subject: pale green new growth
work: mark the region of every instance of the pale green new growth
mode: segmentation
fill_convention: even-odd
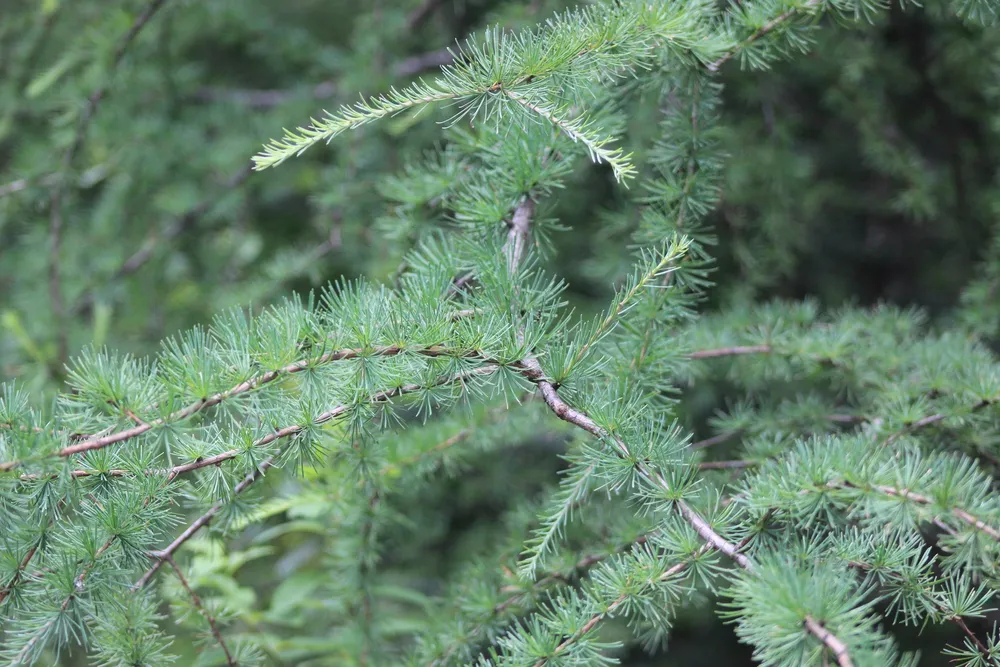
[[[253,159],[257,170],[277,165],[323,140],[328,142],[344,132],[415,107],[424,107],[440,102],[453,102],[457,107],[448,121],[492,122],[516,129],[534,116],[537,121],[551,123],[571,139],[584,145],[594,161],[609,163],[618,181],[636,176],[630,155],[608,145],[615,139],[605,134],[586,114],[587,97],[582,95],[595,84],[606,84],[640,67],[647,67],[662,44],[691,45],[702,33],[682,2],[673,7],[629,4],[613,9],[590,7],[555,16],[542,28],[510,35],[497,28],[487,30],[482,41],[472,40],[454,52],[455,64],[443,67],[440,76],[429,83],[422,80],[410,86],[343,107],[296,130],[286,130],[283,138],[271,142]]]
[[[268,144],[253,160],[259,171],[377,120],[443,103],[450,107],[441,145],[407,164],[377,189],[387,213],[364,228],[388,244],[388,281],[350,280],[256,311],[233,309],[164,341],[152,359],[87,348],[69,363],[65,390],[44,410],[21,385],[4,384],[0,395],[0,658],[12,665],[43,664],[83,651],[103,665],[165,665],[174,660],[171,637],[195,637],[202,662],[233,665],[304,663],[577,667],[617,663],[623,648],[668,649],[674,621],[683,612],[712,604],[763,666],[914,667],[918,656],[899,649],[894,626],[947,625],[963,639],[945,652],[963,667],[1000,666],[1000,636],[983,620],[1000,605],[1000,501],[983,460],[996,460],[1000,402],[1000,361],[975,334],[989,330],[997,310],[986,308],[1000,253],[993,247],[958,316],[968,330],[948,330],[919,310],[880,306],[824,310],[811,300],[725,303],[710,314],[713,233],[710,215],[725,195],[721,70],[727,63],[759,68],[806,51],[822,21],[881,20],[887,8],[879,0],[607,1],[554,15],[537,27],[512,32],[496,27],[470,38],[438,76],[342,107]],[[615,294],[598,314],[573,312],[565,279],[552,274],[555,234],[579,232],[558,199],[567,182],[585,188],[608,171],[582,170],[576,147],[642,187],[605,212],[605,238],[629,250],[583,268],[606,277]],[[458,545],[442,544],[466,516],[434,514],[461,505],[453,496],[472,486],[497,500]],[[964,0],[938,6],[985,25],[997,19],[990,2]],[[533,471],[519,462],[520,444],[546,451],[568,465]],[[277,573],[276,591],[245,583],[263,570]]]

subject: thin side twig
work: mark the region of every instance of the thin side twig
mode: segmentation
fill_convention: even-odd
[[[771,353],[772,349],[771,345],[740,346],[703,350],[693,352],[687,355],[689,359],[702,359],[741,355]]]
[[[891,434],[882,442],[882,446],[886,446],[890,445],[900,438],[913,432],[943,421],[952,415],[941,413],[937,413],[925,417],[906,425],[901,429]],[[996,404],[997,399],[982,399],[972,406],[969,412],[974,413]]]
[[[631,547],[644,544],[648,539],[648,535],[642,535],[633,541],[608,552],[592,554],[581,559],[574,565],[569,576],[559,572],[553,572],[542,576],[526,589],[515,593],[502,602],[495,605],[486,619],[467,632],[465,637],[471,641],[476,639],[486,628],[489,622],[497,617],[508,608],[516,604],[526,596],[538,593],[557,581],[567,581],[572,575],[580,575],[604,560]],[[436,667],[446,662],[462,645],[453,642],[445,652],[427,664],[427,667]]]
[[[96,564],[98,559],[110,548],[117,538],[114,536],[109,539],[96,551],[92,562],[86,566],[74,580],[73,585],[73,592],[66,597],[60,606],[60,612],[65,612],[76,597],[83,591],[85,579]],[[12,666],[22,664],[31,653],[34,647],[60,618],[62,614],[55,614],[52,618],[37,629],[11,662]]]
[[[354,348],[332,351],[311,359],[295,362],[277,370],[267,372],[244,381],[227,390],[194,402],[161,418],[144,422],[133,427],[99,436],[89,437],[53,452],[53,456],[66,457],[85,452],[100,449],[135,438],[158,426],[182,420],[234,397],[255,390],[280,378],[328,363],[357,357],[366,353],[376,356],[391,356],[402,353],[405,349],[398,346],[388,346],[368,350]],[[448,351],[438,345],[410,351],[426,356],[440,356]],[[10,470],[20,465],[20,461],[0,462],[0,472]]]
[[[509,269],[512,274],[520,264],[529,241],[531,221],[535,210],[535,201],[527,194],[516,208],[509,224],[508,236],[504,248],[507,255]]]
[[[998,664],[991,651],[968,626],[964,619],[960,616],[952,616],[948,619],[955,623],[971,641],[987,663]]]
[[[209,625],[213,635],[225,654],[227,663],[231,667],[237,667],[238,663],[233,657],[227,646],[217,625],[216,619],[205,609],[200,598],[190,585],[187,579],[178,565],[171,555],[167,555],[163,559],[172,566],[181,584],[190,597],[194,606]]]
[[[968,626],[963,617],[959,615],[952,615],[950,611],[941,606],[941,601],[934,602],[937,611],[942,612],[945,619],[956,624],[962,631],[973,643],[984,659],[986,664],[997,664],[990,651]],[[855,561],[850,561],[849,567],[865,572],[870,571],[874,566],[870,563]],[[949,527],[936,521],[937,525],[947,532],[954,533]],[[899,581],[904,584],[907,582]]]
[[[727,62],[741,51],[750,46],[783,24],[797,15],[820,5],[823,0],[811,0],[801,7],[789,9],[760,28],[734,48],[715,61],[705,66],[710,72],[716,72]]]
[[[694,449],[698,449],[705,448],[726,442],[740,435],[741,431],[737,430],[716,435],[703,440],[692,443],[690,447]]]
[[[595,614],[571,636],[562,641],[555,649],[550,656],[538,660],[532,667],[544,667],[551,659],[560,655],[593,629],[602,620],[613,613],[626,602],[628,596],[623,593],[613,601],[602,611]],[[665,581],[679,574],[685,569],[699,556],[712,550],[710,544],[704,544],[693,554],[683,561],[674,565],[658,577],[657,581]]]
[[[153,564],[133,586],[133,591],[142,588],[162,565],[165,557],[171,556],[199,531],[211,522],[224,505],[224,501],[218,501],[164,549],[150,554],[155,559]],[[234,488],[234,496],[241,493],[263,475],[266,470],[273,466],[281,451],[280,448],[262,463],[257,469],[250,473]],[[230,450],[213,458],[212,462],[198,461],[176,467],[168,479],[168,482],[179,474],[208,465],[215,465],[238,455],[241,450]],[[253,447],[263,446],[301,432],[305,427],[298,425],[291,425],[277,430],[254,442]],[[376,394],[371,398],[371,402],[384,402],[405,394],[425,389],[427,385],[410,384]],[[439,378],[433,386],[438,386],[453,382],[462,382],[474,376],[491,374],[496,371],[497,366],[485,366],[465,373]],[[346,406],[338,406],[317,417],[312,423],[316,424],[330,421],[347,410]],[[177,468],[182,469],[173,474]]]
[[[751,460],[725,460],[723,461],[715,461],[701,462],[697,464],[700,470],[714,470],[737,469],[743,469],[760,465],[760,462]]]
[[[996,529],[980,519],[976,517],[966,510],[959,508],[953,508],[951,511],[955,516],[964,522],[982,531],[995,540],[1000,541],[1000,530]],[[907,499],[921,505],[933,505],[934,501],[928,497],[914,492],[907,489],[900,489],[889,486],[880,485],[873,487],[875,490],[887,495]]]
[[[11,579],[0,592],[0,604],[8,597],[20,580],[24,572],[37,552],[39,544],[36,544],[30,548],[24,557],[18,565],[17,569]]]
[[[133,592],[141,589],[159,569],[168,558],[172,558],[173,554],[204,527],[210,524],[215,515],[221,510],[225,503],[222,501],[218,501],[190,525],[164,549],[150,554],[154,562],[132,587]],[[267,470],[274,465],[276,457],[280,455],[280,450],[278,450],[253,471],[246,476],[234,489],[234,495],[238,495],[264,475]]]
[[[850,657],[846,644],[810,616],[806,616],[804,623],[805,628],[824,644],[834,656],[837,662],[840,667],[853,667],[853,662]]]
[[[175,466],[169,470],[167,477],[168,482],[185,473],[202,468],[220,464],[234,458],[242,453],[244,449],[232,449],[212,456]],[[388,402],[394,398],[425,389],[429,385],[417,384],[406,384],[391,390],[380,391],[369,398],[369,403],[375,404]],[[276,430],[253,442],[252,447],[257,448],[270,444],[280,439],[293,436],[305,430],[308,426],[296,424]],[[474,376],[491,374],[496,370],[496,366],[485,366],[469,372],[453,376],[441,376],[432,386],[461,382]],[[333,420],[350,410],[350,406],[339,405],[321,414],[312,421],[312,425],[322,424]]]

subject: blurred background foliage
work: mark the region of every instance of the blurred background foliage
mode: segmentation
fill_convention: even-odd
[[[449,207],[409,201],[395,179],[439,141],[446,112],[398,116],[311,151],[277,170],[251,174],[248,160],[266,140],[318,113],[429,73],[450,59],[447,47],[491,23],[516,31],[570,5],[560,0],[237,0],[167,0],[115,64],[119,41],[147,5],[136,0],[4,0],[0,9],[0,375],[22,382],[44,401],[62,381],[64,357],[93,344],[144,355],[157,350],[161,339],[232,306],[262,306],[347,275],[392,282],[419,226],[446,224]],[[925,8],[893,8],[871,24],[823,27],[810,53],[760,74],[727,64],[721,139],[728,155],[720,207],[709,218],[718,240],[709,309],[769,299],[813,297],[824,307],[884,302],[925,307],[940,324],[957,325],[994,343],[1000,330],[1000,183],[1000,31],[971,27],[930,2]],[[430,592],[461,563],[463,555],[493,542],[514,498],[535,497],[559,467],[563,441],[535,441],[529,423],[497,429],[497,437],[524,440],[512,453],[484,454],[460,477],[432,468],[416,499],[401,491],[380,506],[386,528],[380,533],[385,603],[416,609],[427,600],[412,600],[414,581]],[[288,628],[307,628],[323,610],[309,564],[324,550],[323,516],[304,504],[270,508],[294,520],[250,530],[227,549],[211,539],[193,543],[190,579],[250,632],[267,638],[276,663],[324,652],[324,645],[284,644]],[[632,261],[627,247],[637,207],[605,166],[578,161],[562,195],[550,198],[544,215],[560,221],[551,268],[568,280],[570,301],[584,314],[602,307]],[[680,618],[667,656],[632,655],[627,664],[686,665],[749,664],[749,653],[706,607]],[[662,128],[654,103],[638,98],[623,143],[626,149],[649,144]],[[50,256],[53,191],[64,180],[58,266],[63,318],[53,317]],[[726,392],[701,388],[686,397],[693,426],[701,425]],[[69,164],[65,161],[95,91],[104,91]],[[946,630],[919,638],[933,664]],[[425,187],[447,192],[449,174],[439,175]],[[400,636],[417,628],[399,620]]]

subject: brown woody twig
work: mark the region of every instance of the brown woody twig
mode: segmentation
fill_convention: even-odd
[[[808,10],[818,6],[822,3],[822,0],[811,0],[799,8],[793,8],[788,10],[766,24],[756,31],[734,48],[715,61],[705,66],[709,71],[714,72],[718,71],[722,66],[740,52],[768,34],[804,10]]]
[[[204,607],[199,596],[192,588],[178,565],[172,556],[167,555],[163,559],[169,563],[175,572],[181,584],[189,595],[194,606],[207,622],[213,635],[225,654],[227,663],[231,667],[237,667],[237,663],[230,652],[220,632],[215,619]]]
[[[804,625],[806,629],[824,644],[834,656],[837,662],[840,667],[853,667],[853,663],[850,657],[846,644],[810,616],[806,616],[804,620]]]
[[[133,586],[133,590],[141,589],[162,565],[166,557],[170,557],[203,527],[209,524],[224,505],[224,501],[219,501],[194,522],[162,551],[151,553],[154,563]],[[425,389],[426,385],[409,384],[390,390],[380,392],[369,399],[372,403],[385,402],[402,395]],[[234,494],[238,495],[257,480],[273,464],[280,451],[279,449],[235,487]],[[299,425],[291,425],[278,430],[254,442],[253,447],[263,446],[274,442],[279,439],[292,436],[302,431],[306,427]],[[497,366],[484,366],[465,373],[453,376],[444,376],[433,384],[437,386],[453,382],[462,382],[474,376],[491,374],[496,371]],[[231,450],[212,458],[211,462],[194,462],[180,466],[184,472],[209,465],[216,465],[239,454],[243,450]],[[325,423],[346,412],[346,406],[338,406],[313,419],[313,424]],[[182,472],[176,472],[171,479]]]

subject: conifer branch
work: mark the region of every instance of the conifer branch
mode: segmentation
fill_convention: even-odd
[[[632,459],[631,454],[626,443],[618,437],[602,428],[586,414],[569,406],[559,395],[556,387],[546,379],[539,363],[534,356],[529,356],[521,361],[523,375],[536,384],[546,404],[559,418],[583,429],[603,441],[612,443],[625,459]],[[745,570],[752,571],[753,567],[752,561],[738,550],[737,546],[727,541],[715,532],[710,525],[683,501],[677,501],[675,505],[681,514],[702,538],[714,548],[722,552]],[[651,470],[645,461],[637,461],[635,465],[640,474],[656,486],[670,493],[670,485],[660,474]],[[509,236],[508,244],[512,241]]]
[[[591,349],[617,326],[621,318],[636,302],[642,293],[647,288],[658,278],[660,279],[658,287],[665,290],[678,262],[683,260],[691,245],[688,239],[676,239],[662,250],[654,261],[649,261],[646,270],[638,273],[630,279],[630,284],[620,293],[616,294],[611,306],[604,317],[598,324],[587,340],[582,343],[565,371],[567,372],[584,359]],[[642,351],[637,362],[640,364],[646,352]],[[642,336],[652,335],[651,327]],[[647,259],[647,254],[643,253],[643,258]]]
[[[166,481],[171,481],[179,475],[202,468],[220,464],[240,455],[245,450],[239,449],[232,449],[213,456],[170,468]],[[274,431],[252,443],[251,448],[260,448],[281,439],[297,435],[307,429],[309,425],[295,424]],[[370,403],[380,403],[389,401],[393,398],[424,389],[427,385],[407,384],[394,389],[380,392],[368,399]],[[320,425],[336,419],[351,409],[350,405],[339,405],[319,415],[312,421],[310,425]],[[435,384],[443,384],[461,381],[474,375],[492,373],[496,369],[489,365],[474,371],[456,376],[445,376]]]
[[[1000,664],[994,656],[993,653],[971,629],[962,617],[958,615],[954,615],[946,618],[956,624],[969,639],[982,656],[985,665],[996,665]]]
[[[1000,531],[977,518],[967,511],[961,508],[954,507],[950,510],[957,518],[971,526],[985,533],[995,540],[1000,541]],[[934,505],[934,500],[926,496],[904,489],[900,489],[889,486],[880,485],[872,488],[886,495],[910,500],[920,505]]]
[[[557,17],[523,39],[510,40],[498,30],[488,32],[483,48],[471,40],[456,56],[456,62],[443,68],[440,76],[431,83],[421,81],[400,90],[393,88],[387,94],[361,101],[350,107],[342,106],[339,110],[294,131],[286,129],[282,139],[270,141],[253,159],[258,170],[274,166],[303,152],[317,142],[331,140],[343,132],[401,112],[439,102],[454,101],[462,107],[452,120],[482,112],[497,118],[507,100],[531,115],[548,120],[574,141],[579,141],[587,148],[594,160],[608,162],[619,180],[631,177],[637,171],[621,149],[608,149],[611,138],[592,133],[591,120],[569,113],[568,107],[552,108],[533,93],[552,83],[563,73],[580,81],[608,79],[615,72],[632,69],[652,52],[657,37],[675,36],[676,27],[667,17],[639,12],[628,21],[616,11],[609,16],[582,8]],[[561,94],[565,83],[559,80],[556,86]],[[521,49],[533,52],[530,57],[524,58]],[[623,57],[621,49],[627,49],[632,58]],[[572,41],[574,49],[566,49],[568,39]],[[653,23],[643,23],[648,17]]]
[[[913,432],[940,422],[954,415],[954,414],[939,412],[920,419],[891,434],[882,442],[882,446],[886,446],[890,445],[900,438]],[[970,408],[967,409],[969,413],[974,413],[996,404],[1000,399],[994,398],[987,398],[979,401]]]
[[[541,659],[534,663],[533,667],[542,667],[567,650],[575,643],[594,629],[602,620],[611,615],[628,600],[629,594],[623,593],[602,610],[594,615],[575,633],[561,642],[554,650],[550,656]],[[700,556],[712,550],[711,544],[704,544],[688,558],[681,562],[676,564],[668,569],[656,579],[656,582],[665,582],[680,574],[695,560]]]
[[[536,569],[554,541],[560,536],[573,511],[583,503],[589,495],[592,478],[597,465],[593,464],[583,467],[574,464],[569,469],[565,478],[560,484],[561,488],[554,498],[559,508],[553,513],[549,514],[542,519],[542,526],[534,532],[524,552],[528,556],[519,563],[519,571],[524,577],[534,578]]]
[[[65,328],[60,272],[63,219],[62,208],[67,176],[76,155],[82,146],[87,132],[100,104],[110,87],[111,79],[124,57],[130,45],[142,29],[167,0],[151,0],[120,39],[113,56],[109,74],[89,97],[78,120],[74,136],[62,159],[59,174],[49,200],[50,217],[49,230],[49,293],[53,317],[56,323],[58,342],[58,357],[61,363],[67,359],[67,332]]]
[[[602,440],[611,443],[625,459],[631,459],[631,454],[625,442],[613,434],[606,431],[584,413],[568,405],[559,395],[556,387],[550,382],[544,379],[544,374],[536,359],[527,356],[521,363],[526,370],[522,373],[538,386],[543,398],[552,411],[561,419],[575,425]],[[703,539],[731,559],[742,568],[749,571],[753,569],[753,564],[748,557],[738,552],[735,545],[727,541],[715,532],[710,525],[683,501],[677,501],[675,506],[681,514]],[[638,472],[655,486],[670,493],[670,485],[660,474],[655,472],[644,462],[635,463]]]
[[[837,662],[840,667],[853,667],[853,662],[849,654],[846,644],[810,616],[805,616],[804,625],[808,630],[812,634],[824,644],[834,656]]]
[[[163,559],[172,566],[182,586],[191,598],[192,603],[201,616],[204,618],[210,627],[212,634],[223,651],[225,655],[227,664],[231,667],[237,667],[238,663],[234,659],[225,642],[217,624],[216,620],[205,608],[200,598],[190,585],[187,579],[184,575],[181,569],[172,556],[167,555]]]
[[[133,587],[141,588],[162,564],[161,555],[170,556],[204,526],[208,525],[225,503],[220,500],[193,523],[164,550],[150,554],[158,559]],[[168,483],[179,474],[211,465],[218,465],[243,453],[243,449],[233,449],[205,460],[192,462],[175,467],[168,476]],[[281,428],[253,442],[250,448],[258,448],[268,445],[281,439],[293,436],[305,430],[307,426],[297,424]],[[428,385],[416,384],[408,384],[389,390],[382,391],[369,398],[370,403],[386,402],[403,395],[426,389]],[[442,376],[432,386],[461,382],[477,376],[490,374],[496,371],[497,366],[484,366],[467,372],[452,376]],[[238,495],[255,481],[268,468],[272,466],[281,450],[279,449],[243,480],[234,490],[234,495]],[[325,412],[312,420],[311,425],[319,425],[335,419],[349,410],[349,406],[341,405]]]
[[[946,620],[956,624],[975,646],[982,655],[984,660],[984,665],[998,664],[989,650],[968,626],[964,618],[960,615],[952,613],[935,598],[933,604],[934,609]],[[862,571],[870,571],[875,567],[870,563],[852,560],[848,565],[852,568]],[[889,575],[903,585],[909,584],[899,573],[890,572]],[[887,571],[883,568],[880,573],[885,575]],[[944,530],[951,531],[947,526],[943,526]]]
[[[26,553],[26,554],[19,564],[16,571],[11,579],[0,591],[0,603],[3,603],[17,585],[39,548],[39,544],[34,544]]]
[[[231,449],[216,455],[176,466],[170,469],[167,475],[168,483],[180,475],[198,469],[211,466],[217,466],[242,454],[246,450],[240,449]],[[295,424],[281,428],[253,442],[250,448],[254,449],[266,446],[280,439],[297,435],[308,428],[308,425]],[[394,398],[428,388],[428,385],[418,384],[406,384],[394,389],[382,391],[370,397],[368,402],[372,404],[389,402]],[[496,366],[487,365],[472,371],[453,376],[444,376],[430,386],[437,386],[464,381],[479,375],[487,375],[495,372]],[[332,421],[348,412],[352,407],[348,405],[339,405],[319,415],[312,421],[311,425],[319,425]]]
[[[612,141],[608,138],[601,138],[590,133],[591,127],[587,121],[579,118],[571,119],[563,116],[570,111],[566,108],[554,108],[533,102],[526,97],[512,90],[504,88],[503,93],[529,111],[547,120],[560,130],[574,142],[579,142],[585,146],[594,162],[604,162],[612,168],[616,180],[624,183],[638,172],[631,162],[631,154],[625,154],[621,148],[610,149],[606,146]]]
[[[441,346],[431,346],[413,349],[393,345],[370,349],[358,348],[339,350],[325,353],[315,358],[292,363],[278,370],[270,371],[242,382],[225,391],[197,401],[162,418],[146,421],[131,428],[88,438],[53,452],[50,456],[67,457],[86,452],[97,450],[135,438],[157,427],[181,421],[232,398],[258,389],[281,378],[333,362],[357,358],[362,355],[387,357],[409,352],[430,357],[446,356],[454,353]],[[20,465],[21,461],[0,462],[0,472],[9,471]]]
[[[716,72],[727,62],[742,51],[755,43],[791,19],[807,12],[822,5],[823,0],[807,0],[802,6],[789,9],[767,23],[757,30],[735,47],[713,62],[705,66],[711,72]]]
[[[706,448],[729,441],[737,437],[741,434],[741,431],[732,431],[730,432],[722,433],[693,443],[689,446],[693,449],[699,449]]]
[[[726,460],[724,461],[716,461],[700,462],[697,465],[700,470],[714,470],[737,469],[743,469],[760,465],[759,461],[747,460]]]
[[[650,351],[656,329],[656,318],[649,318],[643,330],[639,352],[632,360],[630,364],[630,370],[641,368]],[[684,182],[681,191],[683,197],[689,197],[698,172],[697,163],[693,156],[689,156],[686,167]],[[700,88],[694,87],[694,100],[691,106],[690,123],[693,136],[697,137],[699,133],[698,94]],[[669,293],[666,289],[675,273],[664,273],[659,285],[663,290],[661,299],[656,311],[661,309]],[[680,205],[674,228],[683,233],[685,229],[688,207]]]
[[[385,466],[380,470],[379,475],[385,477],[394,474],[426,457],[444,452],[468,439],[476,430],[470,427],[459,431],[427,450],[419,452],[396,462]],[[171,480],[181,474],[202,468],[220,465],[234,457],[230,455],[236,450],[228,450],[219,454],[202,458],[183,464],[179,464],[170,468],[148,469],[141,473],[147,476],[167,477]],[[124,477],[135,475],[134,471],[118,468],[104,470],[75,469],[68,473],[72,478],[83,478],[95,476]],[[43,475],[33,474],[23,474],[18,478],[22,481],[31,481],[42,479]],[[495,410],[491,413],[495,416],[507,414],[507,410]],[[59,474],[54,472],[50,477],[54,478]]]
[[[696,351],[688,354],[688,358],[693,359],[703,359],[743,355],[760,354],[772,352],[772,346],[764,344],[763,345],[743,346],[703,350]]]
[[[476,428],[468,427],[460,430],[430,448],[386,465],[380,470],[379,475],[385,477],[399,472],[405,467],[409,467],[427,457],[444,452],[465,441],[471,436],[477,432]],[[491,409],[482,425],[494,423],[503,417],[509,414],[509,410],[504,408]],[[530,395],[522,398],[519,402],[530,399]]]
[[[226,503],[220,500],[215,503],[202,515],[191,524],[163,550],[151,552],[150,556],[154,561],[153,563],[132,587],[133,592],[143,588],[150,579],[159,569],[167,558],[172,558],[175,552],[203,528],[211,523],[214,517]],[[233,494],[238,495],[255,482],[273,465],[282,450],[277,450],[250,473],[234,488]]]
[[[526,247],[529,241],[530,225],[535,209],[535,203],[530,195],[524,197],[520,204],[516,207],[510,223],[505,249],[507,255],[509,271],[513,274],[520,264]]]
[[[392,90],[389,95],[371,98],[357,103],[352,107],[342,106],[337,114],[328,113],[324,119],[312,119],[310,126],[301,128],[296,131],[286,129],[283,138],[273,140],[259,153],[253,157],[255,171],[279,165],[291,157],[299,156],[312,145],[321,141],[329,141],[345,131],[355,129],[380,119],[395,115],[413,108],[485,93],[488,89],[440,90],[421,83],[405,88],[401,91]]]
[[[58,613],[53,615],[51,619],[35,630],[30,638],[12,660],[11,665],[23,664],[31,655],[37,643],[43,640],[52,627],[69,608],[73,601],[83,590],[86,577],[97,563],[98,559],[113,545],[118,536],[112,536],[96,551],[91,562],[87,565],[73,581],[73,590],[64,600],[60,606]]]

